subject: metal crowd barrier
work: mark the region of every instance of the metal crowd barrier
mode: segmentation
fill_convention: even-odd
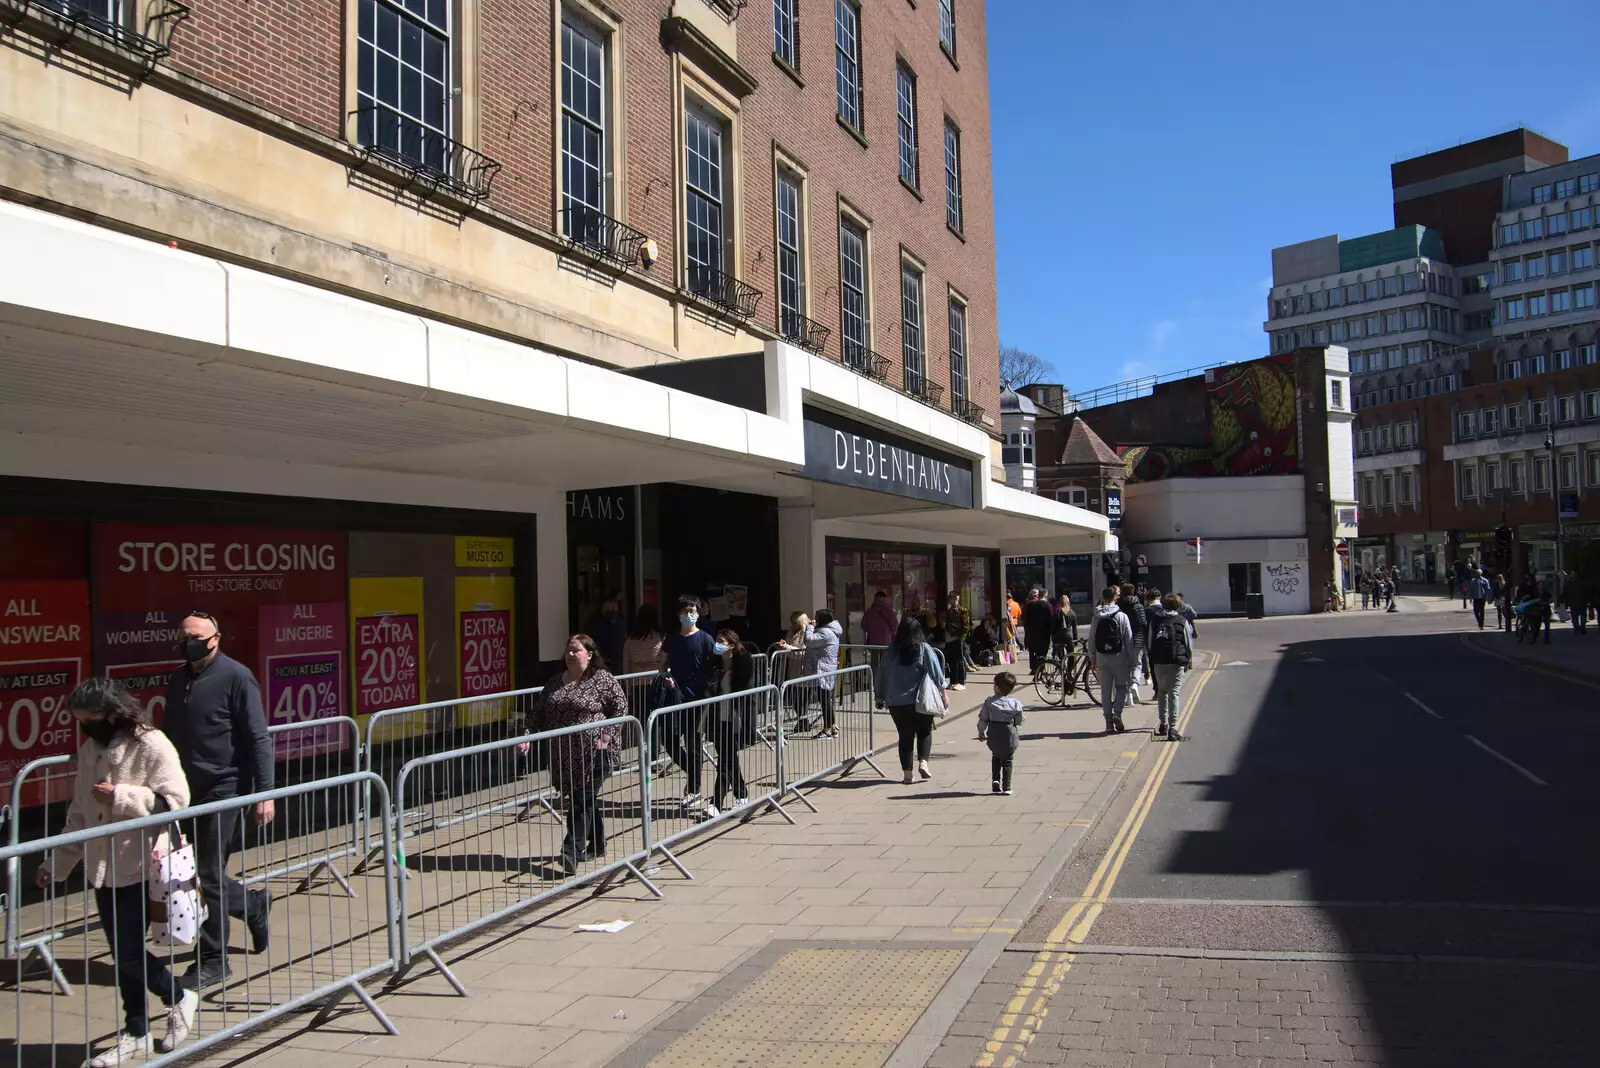
[[[872,670],[864,665],[785,681],[778,704],[783,707],[795,706],[806,719],[815,710],[817,732],[808,738],[790,731],[779,719],[779,799],[789,793],[813,811],[818,811],[797,788],[835,770],[847,772],[857,763],[865,763],[880,775],[884,774],[871,758],[875,747],[874,691]]]
[[[7,829],[6,848],[14,851],[21,844],[26,795],[38,800],[40,804],[27,806],[28,820],[38,819],[41,837],[64,824],[76,777],[76,754],[58,754],[35,759],[19,769],[10,785],[8,803],[3,813]],[[56,963],[50,944],[62,935],[57,925],[46,926],[42,916],[34,914],[26,925],[23,920],[23,885],[19,854],[12,854],[5,863],[4,918],[4,946],[6,959],[16,959],[18,976],[26,974],[35,963],[41,964],[49,971],[54,987],[66,996],[72,995],[72,987]],[[83,928],[86,918],[76,917],[76,925]]]
[[[355,718],[340,716],[269,726],[279,760],[280,785],[287,786],[333,778],[360,769],[360,730]],[[310,805],[293,805],[270,824],[246,823],[246,853],[282,842],[287,850],[291,841],[304,850],[288,857],[283,865],[256,872],[241,882],[248,886],[302,871],[306,872],[294,892],[307,890],[319,874],[325,873],[350,896],[355,896],[353,888],[332,862],[360,851],[354,840],[334,851],[317,850],[315,841],[324,821],[337,814],[316,810]],[[353,809],[342,817],[355,820],[358,813]]]
[[[769,742],[761,735],[762,716],[771,712],[778,689],[770,685],[658,708],[648,715],[647,730],[651,756],[643,787],[643,808],[649,852],[658,853],[687,878],[694,878],[669,847],[700,830],[708,823],[731,819],[747,820],[770,807],[792,824],[794,820],[779,804],[781,733]]]
[[[599,894],[617,878],[631,874],[658,898],[663,894],[638,866],[648,855],[648,830],[642,805],[644,767],[631,776],[613,775],[611,754],[645,746],[639,721],[628,716],[503,739],[412,759],[400,770],[396,795],[404,799],[421,784],[424,774],[443,765],[492,763],[504,772],[476,795],[411,802],[397,806],[399,856],[405,875],[401,882],[399,916],[402,963],[396,983],[422,961],[430,962],[462,997],[470,993],[438,955],[439,947],[582,884],[595,883]],[[513,820],[492,819],[493,814],[515,809],[519,815]]]
[[[0,848],[8,869],[26,864],[31,884],[37,860],[48,876],[40,900],[32,907],[59,969],[78,983],[83,993],[64,1004],[48,988],[27,985],[22,961],[17,960],[13,980],[19,1063],[77,1063],[115,1048],[120,1038],[147,1026],[149,1039],[112,1063],[161,1065],[191,1056],[286,1015],[317,1007],[316,1027],[344,999],[355,997],[389,1034],[399,1033],[362,985],[397,968],[400,960],[395,865],[386,859],[362,905],[349,896],[286,894],[272,898],[232,885],[206,895],[215,932],[233,913],[234,947],[255,938],[241,930],[266,915],[270,937],[258,952],[231,951],[206,957],[215,981],[200,991],[186,1040],[170,1032],[166,1003],[179,1001],[176,973],[199,962],[197,943],[156,950],[149,941],[151,848],[160,835],[176,824],[196,853],[203,886],[226,866],[235,827],[269,800],[281,809],[350,810],[370,791],[385,839],[384,857],[393,856],[387,787],[378,776],[359,772],[154,815],[112,823]],[[274,864],[273,856],[246,854],[245,879]],[[75,865],[60,851],[78,848],[91,871]],[[86,874],[103,874],[101,890],[86,884]],[[111,968],[102,962],[110,947]]]

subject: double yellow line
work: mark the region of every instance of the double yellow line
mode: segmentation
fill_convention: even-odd
[[[1131,809],[1079,899],[1070,906],[1033,959],[1011,997],[983,1051],[975,1062],[976,1068],[1014,1068],[1024,1056],[1074,960],[1067,947],[1083,943],[1110,898],[1115,882],[1152,807],[1159,789],[1177,753],[1177,745],[1167,745],[1160,752]],[[1179,724],[1180,733],[1186,730],[1205,686],[1220,661],[1220,655],[1212,651],[1209,665],[1197,675],[1188,691]]]

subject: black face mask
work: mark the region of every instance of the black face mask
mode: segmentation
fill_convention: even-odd
[[[204,659],[211,653],[210,638],[201,638],[187,637],[180,643],[179,648],[185,661],[192,664]]]
[[[80,727],[85,735],[103,746],[109,745],[117,733],[118,728],[115,723],[104,720],[96,720],[80,723]]]

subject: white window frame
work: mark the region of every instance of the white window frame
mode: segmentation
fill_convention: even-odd
[[[1088,508],[1089,492],[1086,487],[1076,486],[1061,486],[1056,488],[1055,493],[1056,500],[1077,507]]]
[[[861,13],[859,5],[850,0],[834,0],[835,11],[836,95],[836,114],[840,121],[858,133],[863,132],[862,85]]]
[[[774,169],[775,221],[778,328],[782,336],[798,341],[805,332],[806,325],[802,320],[808,309],[806,219],[806,176],[780,159]]]
[[[600,218],[616,214],[609,209],[614,199],[611,181],[615,171],[610,158],[612,140],[610,133],[612,35],[571,5],[561,5],[558,82],[560,86],[558,135],[560,159],[561,203],[562,215],[560,226],[564,236],[594,244],[609,245],[611,236]],[[576,134],[591,134],[597,143],[597,159],[589,160],[586,150],[575,150]],[[592,186],[575,193],[573,171],[578,168],[594,172]],[[568,90],[581,83],[593,88],[594,101],[578,101]],[[575,58],[578,48],[584,49],[584,64],[569,63],[569,41]],[[587,63],[597,58],[599,80],[597,84]]]
[[[444,3],[444,26],[390,0],[357,0],[356,15],[355,99],[357,111],[373,108],[388,113],[380,127],[377,112],[369,112],[357,120],[357,143],[379,147],[412,162],[422,163],[442,171],[451,167],[448,140],[453,139],[455,123],[454,106],[457,71],[454,57],[456,42],[455,3]],[[405,71],[417,71],[424,89],[435,84],[439,114],[430,120],[426,102],[431,93],[422,92],[419,99],[420,112],[413,114],[403,111]],[[403,59],[404,26],[416,25],[425,43],[420,67]],[[428,40],[439,42],[442,78],[430,77],[426,47]],[[379,24],[386,16],[398,19],[394,52],[383,47],[384,33]],[[394,65],[394,100],[380,97],[386,60]],[[364,14],[370,9],[373,14],[370,35],[363,30]],[[392,137],[383,136],[392,120],[395,128]],[[406,147],[414,140],[418,148],[413,152]],[[371,52],[370,68],[364,57]]]
[[[946,200],[946,221],[948,229],[959,235],[964,233],[964,212],[961,178],[961,129],[946,116],[944,128],[944,145]]]
[[[1478,495],[1477,466],[1475,462],[1462,462],[1460,473],[1460,491],[1463,499],[1477,499]]]
[[[924,396],[927,379],[927,359],[926,340],[927,322],[926,273],[922,265],[902,256],[900,278],[902,362],[903,381],[909,391]],[[920,382],[922,389],[913,388]]]
[[[896,120],[898,155],[898,171],[900,180],[914,189],[920,190],[919,122],[916,73],[903,61],[896,63]]]
[[[841,327],[841,357],[847,365],[869,374],[874,371],[872,365],[870,228],[864,220],[845,210],[840,210],[838,225]],[[852,326],[859,324],[860,338],[852,336]],[[859,243],[859,261],[854,254]],[[853,307],[859,301],[859,308]]]
[[[948,296],[947,306],[951,409],[959,414],[963,403],[970,399],[971,378],[968,318],[968,302],[953,290]]]
[[[1577,490],[1580,468],[1580,458],[1576,450],[1568,450],[1557,453],[1557,461],[1558,489],[1564,491]]]
[[[799,54],[798,35],[799,25],[798,8],[799,0],[773,0],[773,54],[793,71],[799,72]]]

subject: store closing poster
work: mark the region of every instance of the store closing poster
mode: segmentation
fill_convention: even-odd
[[[40,757],[74,753],[78,743],[76,727],[65,700],[88,671],[90,620],[88,583],[80,581],[0,581],[0,732],[0,783],[8,787],[21,767]],[[45,802],[41,787],[25,791],[20,801],[25,807]],[[48,800],[59,800],[70,793],[72,779],[63,776],[57,796]]]
[[[352,624],[354,707],[364,732],[369,717],[380,711],[422,704],[426,701],[425,672],[421,669],[424,646],[423,579],[419,577],[359,578],[350,580],[350,603]],[[404,716],[383,719],[373,741],[388,742],[419,732],[426,724],[418,717]]]
[[[514,579],[508,574],[458,575],[455,581],[459,694],[464,699],[506,692],[513,687],[511,652],[514,640]],[[457,568],[509,568],[513,565],[512,538],[457,537]],[[511,713],[512,702],[487,702],[463,706],[457,716],[458,726],[498,722]]]
[[[109,523],[96,525],[92,536],[96,583],[95,643],[106,672],[131,682],[154,714],[164,690],[159,682],[164,666],[178,666],[174,645],[185,613],[201,610],[219,619],[222,651],[252,669],[260,686],[269,724],[304,723],[345,713],[346,545],[344,533],[267,528]],[[278,759],[339,744],[340,735],[317,728],[278,733]]]

